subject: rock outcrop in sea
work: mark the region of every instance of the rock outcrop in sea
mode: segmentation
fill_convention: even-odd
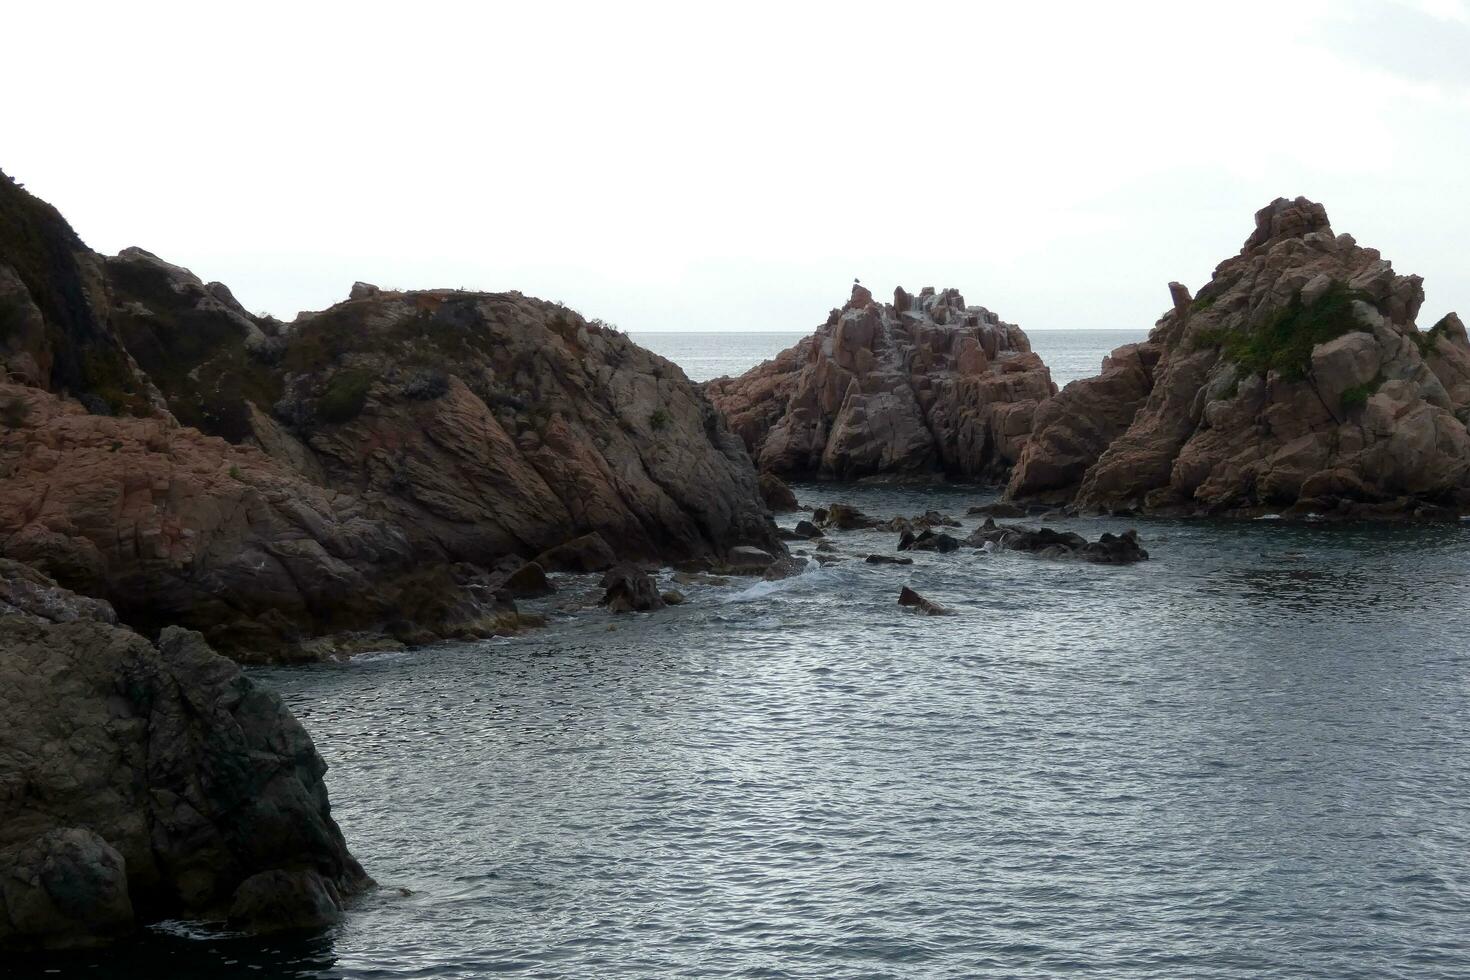
[[[1424,295],[1420,277],[1399,275],[1378,252],[1332,230],[1323,206],[1301,198],[1277,200],[1256,214],[1256,228],[1238,255],[1223,262],[1197,296],[1172,283],[1173,304],[1145,341],[1114,350],[1097,377],[1074,382],[1037,411],[1034,429],[1008,484],[1009,497],[1072,503],[1085,510],[1139,509],[1164,513],[1257,513],[1268,510],[1350,516],[1451,515],[1470,505],[1470,340],[1460,319],[1451,313],[1423,331],[1415,323]]]
[[[739,377],[708,381],[704,390],[745,443],[761,471],[782,476],[850,480],[872,477],[922,478],[944,475],[976,480],[1003,478],[1019,455],[1039,404],[1056,392],[1049,373],[1022,330],[981,307],[969,306],[957,290],[924,288],[916,297],[897,288],[892,304],[879,304],[864,286],[854,285],[850,299],[812,336]]]
[[[783,553],[745,448],[680,369],[596,320],[518,293],[398,292],[358,283],[347,301],[288,323],[248,313],[227,289],[135,248],[108,259],[89,251],[55,210],[0,176],[0,555],[31,564],[71,589],[110,601],[123,621],[151,633],[173,623],[201,630],[218,649],[245,660],[314,657],[311,637],[365,630],[413,642],[514,631],[522,621],[490,570],[595,535],[619,561],[722,559],[739,545]]]
[[[144,923],[175,917],[223,919],[235,909],[276,908],[274,920],[236,916],[245,929],[311,928],[339,916],[346,900],[371,882],[348,850],[329,810],[322,759],[279,697],[244,676],[238,666],[212,652],[198,633],[169,627],[155,644],[109,622],[112,612],[96,600],[78,597],[17,563],[0,561],[0,590],[10,607],[0,619],[0,690],[4,690],[0,735],[0,949],[53,949],[100,945],[131,933]],[[302,910],[301,894],[319,896],[310,910]]]

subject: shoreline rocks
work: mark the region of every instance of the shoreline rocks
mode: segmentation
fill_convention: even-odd
[[[854,284],[849,300],[811,337],[739,377],[708,381],[703,389],[745,444],[762,473],[848,481],[870,478],[927,480],[945,474],[974,480],[1003,477],[1018,456],[1039,404],[1056,392],[1047,369],[1023,332],[982,307],[968,306],[957,290],[924,288],[916,297],[897,288],[892,304],[879,304],[865,287]]]
[[[97,621],[50,623],[13,615],[0,617],[0,683],[8,706],[0,715],[0,788],[0,851],[0,949],[29,949],[94,945],[164,917],[224,918],[246,882],[261,872],[314,875],[329,888],[335,908],[372,883],[348,850],[330,813],[321,757],[278,696],[254,683],[236,665],[212,652],[199,634],[173,628],[164,631],[156,647],[134,633]],[[269,904],[285,896],[258,884],[252,888]]]
[[[1016,525],[997,525],[992,518],[988,520],[963,542],[973,547],[997,551],[1007,550],[1029,552],[1045,558],[1077,558],[1094,564],[1129,564],[1149,559],[1148,552],[1141,547],[1136,530],[1129,529],[1119,536],[1105,531],[1095,543],[1074,532],[1063,532],[1045,527],[1034,529]]]

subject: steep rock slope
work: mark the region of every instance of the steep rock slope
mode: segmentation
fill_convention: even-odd
[[[850,300],[811,337],[743,375],[707,382],[706,392],[747,445],[761,470],[781,475],[849,479],[877,476],[916,477],[939,474],[975,479],[994,478],[1007,472],[1018,456],[1038,404],[1056,392],[1048,370],[1034,353],[1024,332],[981,307],[968,306],[958,291],[925,289],[916,297],[897,288],[892,305],[876,303],[868,289],[854,284]]]
[[[236,443],[252,443],[305,478],[362,499],[369,512],[401,530],[418,550],[450,560],[488,564],[507,554],[530,555],[595,530],[623,557],[646,559],[712,556],[744,543],[770,548],[775,538],[746,452],[678,368],[608,327],[556,304],[521,296],[444,290],[393,292],[358,283],[351,299],[288,324],[250,315],[221,287],[133,248],[106,262],[120,335],[183,421]]]
[[[1362,515],[1433,513],[1470,504],[1470,344],[1459,318],[1451,314],[1423,332],[1414,323],[1424,296],[1419,277],[1398,275],[1380,254],[1332,231],[1323,206],[1299,198],[1277,200],[1256,215],[1256,228],[1238,255],[1222,263],[1196,299],[1174,284],[1174,307],[1158,322],[1146,344],[1114,354],[1100,377],[1073,384],[1042,412],[1008,489],[1013,497],[1067,496],[1086,509],[1142,508],[1168,512],[1249,512],[1294,505],[1302,511]]]

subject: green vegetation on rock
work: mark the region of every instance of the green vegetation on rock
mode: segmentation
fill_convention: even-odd
[[[1367,401],[1381,386],[1385,380],[1384,375],[1380,374],[1376,378],[1362,384],[1349,387],[1342,392],[1339,399],[1340,404],[1344,409],[1355,408],[1365,405]]]
[[[1445,334],[1449,315],[1449,313],[1434,324],[1428,331],[1410,335],[1417,347],[1422,357],[1429,357],[1433,352],[1439,338]]]
[[[1354,301],[1369,299],[1363,293],[1351,289],[1342,281],[1334,281],[1320,297],[1310,304],[1303,303],[1299,290],[1288,305],[1275,311],[1258,324],[1246,330],[1218,327],[1200,331],[1194,336],[1195,347],[1218,347],[1226,358],[1237,363],[1248,372],[1262,374],[1275,370],[1286,380],[1299,381],[1306,377],[1310,367],[1312,349],[1349,332],[1365,329],[1353,309]]]
[[[358,416],[364,406],[373,377],[366,371],[348,369],[337,372],[331,379],[326,390],[317,402],[317,415],[325,421],[338,424],[350,421]]]

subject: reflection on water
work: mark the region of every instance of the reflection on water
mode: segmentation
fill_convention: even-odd
[[[1464,752],[1470,636],[1462,585],[1470,568],[1470,533],[1461,528],[1104,520],[1061,522],[1090,536],[1137,524],[1154,560],[1119,569],[1016,554],[918,554],[907,569],[849,561],[770,586],[686,587],[690,603],[649,616],[564,618],[533,637],[256,674],[285,693],[328,759],[335,810],[358,856],[382,884],[334,935],[298,945],[162,937],[108,961],[111,976],[157,976],[160,963],[181,975],[370,977],[525,976],[1051,976],[1064,972],[1150,977],[1413,976],[1470,973],[1470,757]],[[976,490],[798,487],[808,505],[844,498],[875,514],[962,511],[986,496]],[[904,583],[960,613],[925,619],[894,604]],[[896,535],[862,531],[834,538],[847,554],[891,551]]]

